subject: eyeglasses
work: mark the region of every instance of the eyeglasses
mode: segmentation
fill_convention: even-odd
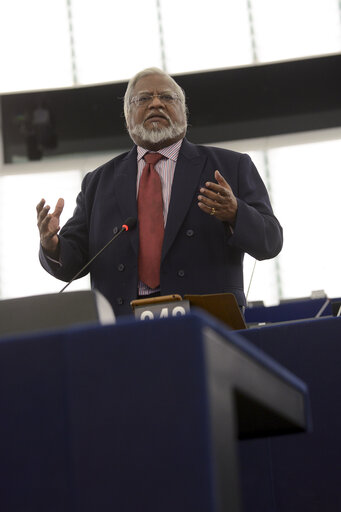
[[[173,104],[177,101],[180,100],[179,96],[177,94],[167,93],[163,93],[159,94],[143,94],[135,96],[131,98],[130,103],[134,103],[137,107],[146,106],[152,102],[155,97],[159,98],[159,100],[163,103],[167,105]]]

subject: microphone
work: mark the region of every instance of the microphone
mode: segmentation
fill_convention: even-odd
[[[316,315],[313,317],[311,318],[320,318],[324,311],[327,307],[331,301],[331,299],[327,298],[326,299],[322,306]]]
[[[248,298],[251,286],[251,284],[253,280],[255,269],[257,261],[258,260],[254,259],[254,263],[250,279],[246,295],[246,303],[248,302]]]
[[[127,230],[132,229],[136,226],[137,220],[137,219],[133,217],[128,217],[122,225],[122,226],[119,232],[114,235],[105,246],[100,249],[91,259],[91,260],[86,263],[72,278],[60,291],[59,293],[61,293],[80,275],[98,256],[117,238],[124,232],[129,231]]]

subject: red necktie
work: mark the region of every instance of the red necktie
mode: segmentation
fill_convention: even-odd
[[[144,157],[146,164],[143,170],[139,185],[138,196],[139,243],[139,257],[138,261],[139,279],[152,289],[157,287],[160,283],[160,272],[161,256],[164,232],[163,202],[162,195],[162,187],[160,177],[154,166],[164,156],[158,153],[147,153]]]

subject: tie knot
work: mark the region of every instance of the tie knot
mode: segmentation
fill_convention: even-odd
[[[154,165],[163,158],[163,155],[158,153],[146,153],[143,158],[147,164],[151,164]]]

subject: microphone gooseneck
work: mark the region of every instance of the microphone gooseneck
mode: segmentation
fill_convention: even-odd
[[[72,278],[60,291],[59,293],[62,293],[74,280],[78,278],[83,271],[110,245],[115,239],[119,237],[122,233],[134,228],[137,222],[137,219],[133,217],[128,217],[122,225],[120,231],[113,236],[106,244],[106,245],[99,250]]]

